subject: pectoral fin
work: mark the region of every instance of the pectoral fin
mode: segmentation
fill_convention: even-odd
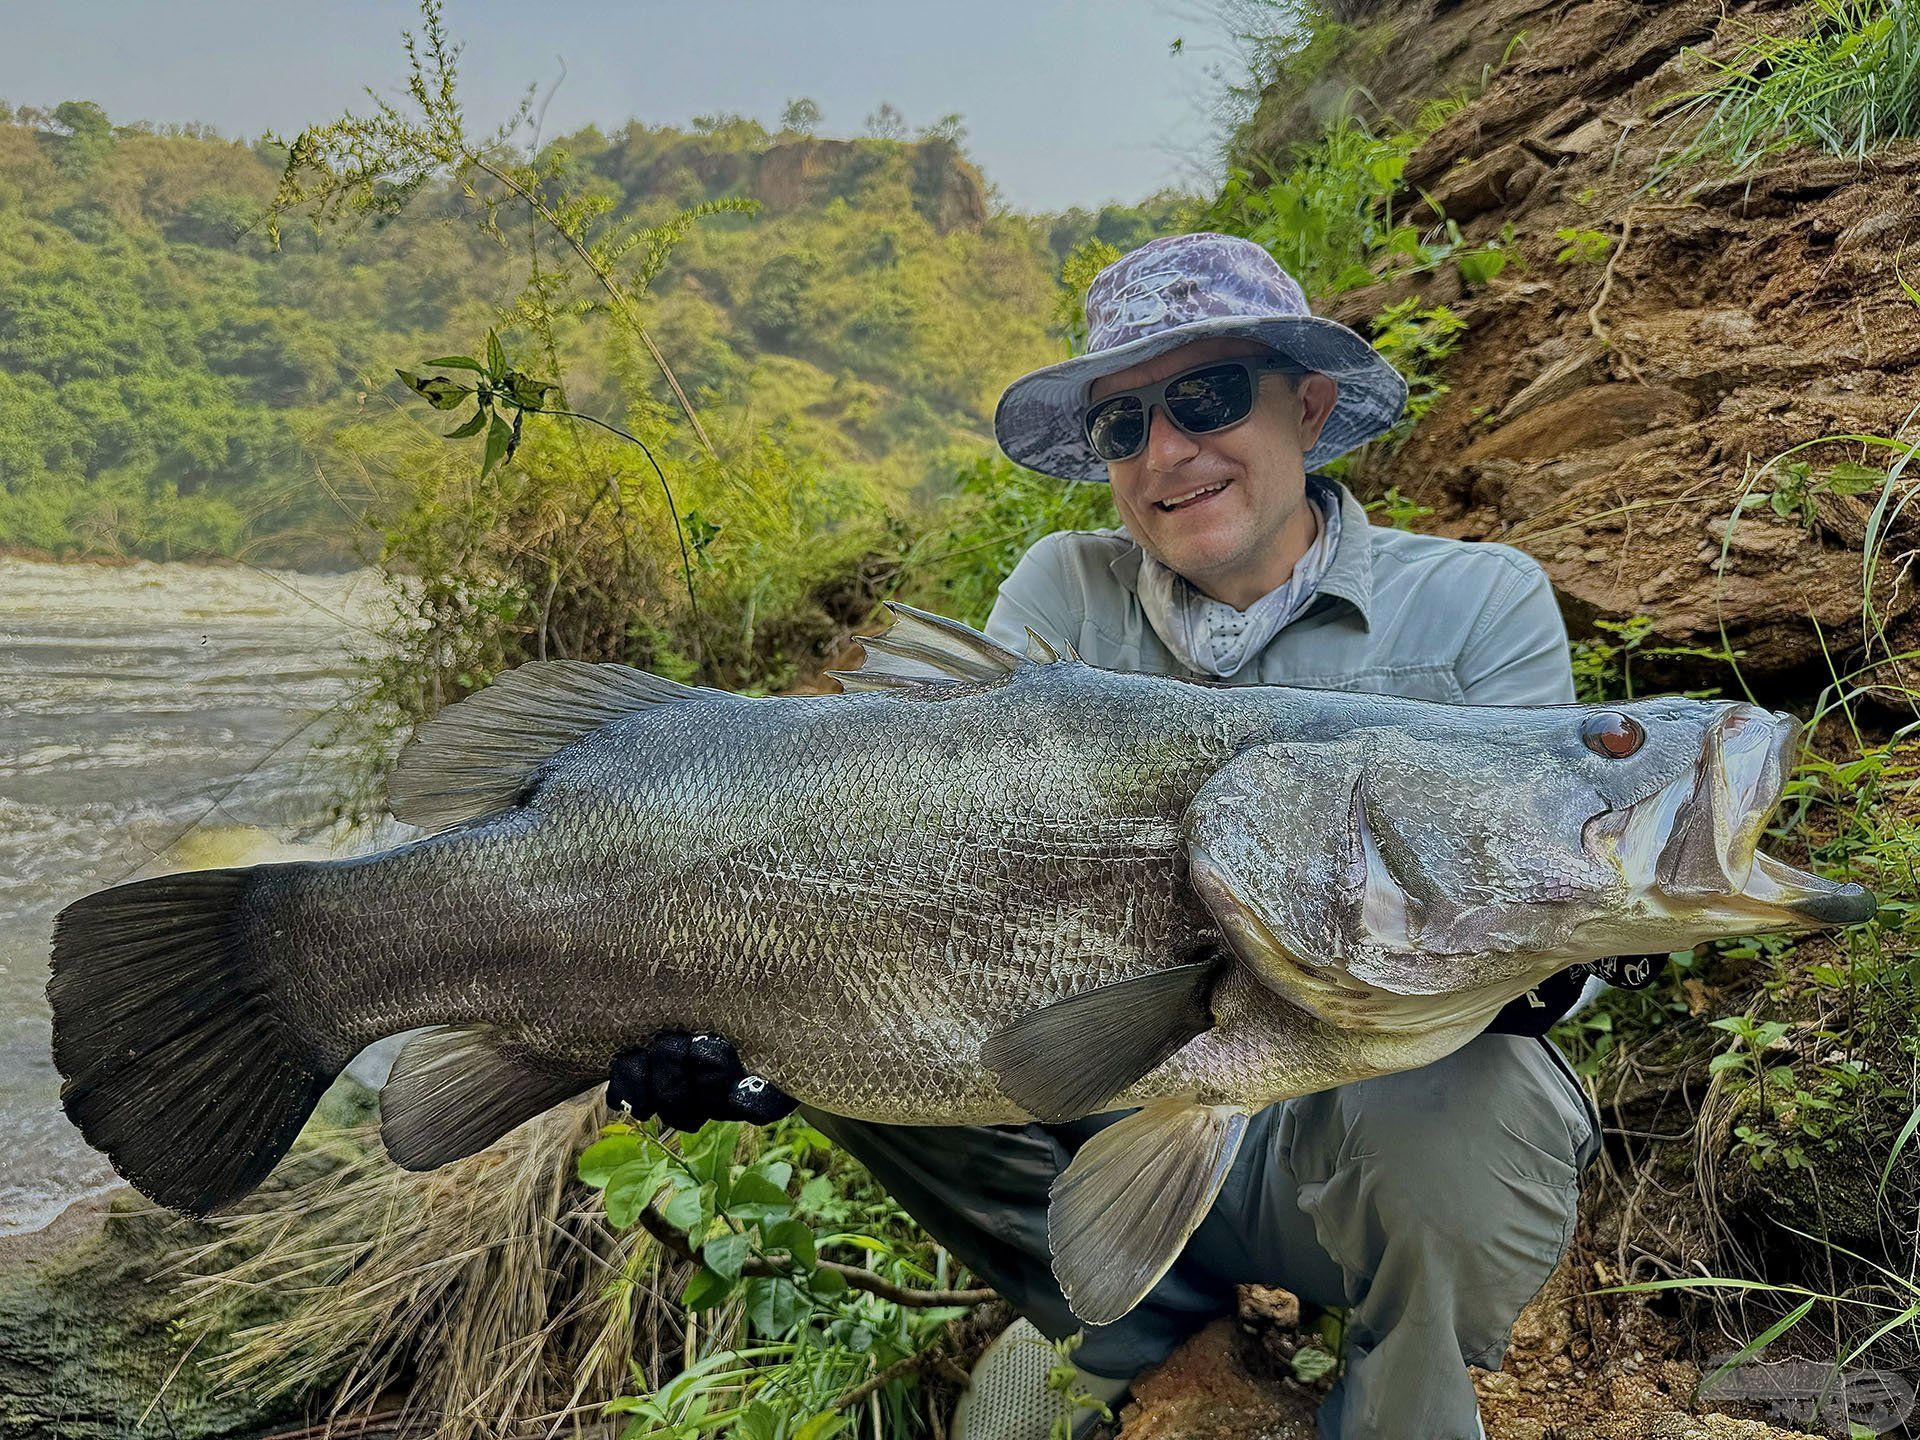
[[[382,1139],[391,1158],[406,1170],[430,1170],[477,1152],[522,1123],[591,1086],[597,1077],[560,1072],[512,1049],[492,1026],[433,1029],[410,1040],[402,1051],[380,1096]]]
[[[1152,1103],[1087,1140],[1052,1186],[1048,1222],[1053,1271],[1074,1314],[1090,1325],[1116,1321],[1136,1305],[1175,1262],[1186,1241],[1208,1212],[1235,1158],[1246,1129],[1247,1116],[1239,1110],[1171,1098]]]
[[[1095,1112],[1213,1024],[1209,998],[1220,967],[1216,961],[1171,967],[1100,987],[1041,1008],[990,1037],[981,1049],[981,1061],[994,1073],[1006,1095],[1040,1120],[1060,1121]]]

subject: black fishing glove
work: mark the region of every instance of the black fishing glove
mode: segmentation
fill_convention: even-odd
[[[693,1132],[709,1120],[770,1124],[795,1110],[798,1102],[760,1076],[747,1074],[731,1042],[723,1036],[668,1029],[617,1055],[612,1062],[607,1097],[610,1107],[628,1106],[637,1119],[657,1114],[663,1124],[682,1131]]]
[[[1507,1004],[1487,1026],[1488,1033],[1540,1036],[1566,1016],[1578,999],[1589,975],[1595,975],[1615,987],[1639,990],[1651,986],[1661,974],[1668,955],[1664,954],[1609,957],[1568,967]]]

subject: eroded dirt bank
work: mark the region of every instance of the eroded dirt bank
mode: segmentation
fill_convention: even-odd
[[[1448,306],[1467,326],[1438,375],[1448,388],[1397,455],[1370,457],[1353,478],[1363,495],[1399,494],[1430,509],[1417,528],[1521,546],[1548,568],[1576,638],[1644,617],[1646,646],[1710,652],[1636,661],[1635,679],[1645,690],[1703,684],[1805,712],[1823,687],[1871,658],[1882,697],[1912,679],[1902,654],[1920,645],[1920,612],[1910,574],[1920,528],[1905,501],[1920,472],[1871,440],[1920,437],[1920,306],[1901,282],[1920,287],[1920,141],[1894,141],[1862,161],[1793,150],[1731,177],[1696,168],[1648,183],[1691,134],[1675,109],[1712,74],[1698,54],[1728,61],[1755,30],[1786,34],[1807,22],[1801,4],[1464,1],[1342,8],[1355,38],[1324,72],[1270,89],[1244,148],[1283,168],[1291,143],[1310,141],[1350,83],[1367,87],[1362,114],[1409,124],[1422,101],[1472,95],[1409,159],[1406,178],[1433,200],[1409,218],[1430,224],[1441,211],[1477,246],[1510,231],[1510,263],[1486,285],[1464,285],[1455,264],[1348,292],[1317,308],[1360,329],[1396,300]],[[1820,1227],[1841,1244],[1876,1244],[1878,1154],[1801,1177],[1804,1197],[1756,1176],[1733,1150],[1736,1092],[1710,1075],[1714,1018],[1752,1007],[1759,967],[1701,964],[1656,1051],[1610,1071],[1600,1097],[1611,1134],[1607,1154],[1587,1179],[1581,1228],[1561,1269],[1521,1319],[1501,1371],[1475,1375],[1491,1440],[1696,1440],[1796,1436],[1783,1409],[1698,1397],[1702,1361],[1763,1329],[1774,1312],[1751,1316],[1732,1344],[1698,1300],[1593,1295],[1606,1284],[1731,1271],[1804,1282],[1832,1259],[1758,1238],[1769,1214]],[[1287,1330],[1256,1314],[1207,1331],[1142,1387],[1122,1433],[1134,1440],[1206,1436],[1310,1436],[1316,1389],[1289,1378]],[[1840,1053],[1807,1021],[1778,1043],[1809,1064]],[[1891,486],[1862,484],[1850,465],[1897,471]],[[1804,968],[1835,957],[1821,942],[1802,946]],[[1892,1051],[1870,1058],[1904,1076],[1908,1061]],[[1714,656],[1733,649],[1740,678]],[[1890,1195],[1914,1179],[1900,1167]]]

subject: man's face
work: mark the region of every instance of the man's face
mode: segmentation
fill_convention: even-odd
[[[1107,466],[1118,513],[1135,539],[1162,563],[1218,597],[1244,587],[1234,582],[1269,569],[1284,546],[1283,536],[1305,503],[1304,460],[1333,407],[1338,383],[1319,373],[1299,379],[1271,373],[1261,378],[1259,395],[1248,418],[1223,430],[1192,436],[1173,425],[1158,404],[1152,409],[1146,446],[1136,456]],[[1199,340],[1094,382],[1089,404],[1113,393],[1164,379],[1211,361],[1232,357],[1272,355],[1270,348],[1242,337]]]

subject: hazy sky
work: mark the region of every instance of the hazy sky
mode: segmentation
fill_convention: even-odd
[[[684,123],[694,115],[733,110],[772,124],[789,98],[809,95],[823,107],[822,134],[853,134],[878,103],[890,101],[915,129],[957,110],[968,128],[970,150],[1010,203],[1027,210],[1137,199],[1166,184],[1205,179],[1213,169],[1224,75],[1238,81],[1241,69],[1217,0],[629,0],[447,0],[448,28],[466,46],[462,66],[470,116],[490,121],[507,113],[530,82],[549,85],[566,72],[546,114],[548,135],[593,123]],[[365,85],[392,94],[405,76],[398,35],[417,18],[413,0],[0,0],[0,99],[47,106],[68,98],[93,99],[116,120],[201,121],[243,138],[270,128],[287,134],[364,99]]]

